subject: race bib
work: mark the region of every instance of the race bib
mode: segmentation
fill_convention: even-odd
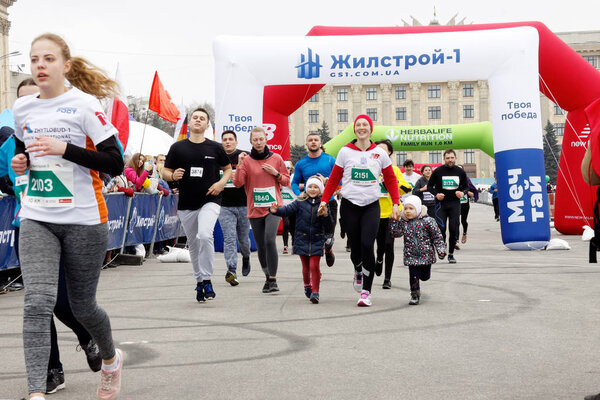
[[[203,175],[203,167],[191,167],[190,172],[190,176],[193,177],[202,177]]]
[[[388,192],[383,182],[381,182],[379,183],[380,189],[380,196],[378,197],[383,198],[390,197]]]
[[[423,192],[423,199],[424,203],[426,201],[432,202],[435,201],[435,198],[433,194],[427,191]]]
[[[368,167],[364,166],[362,167],[358,166],[351,169],[351,179],[353,184],[360,185],[371,185],[379,183],[377,179],[373,173]]]
[[[468,201],[467,195],[465,194],[464,196],[460,198],[460,203],[463,204],[467,203]]]
[[[74,179],[73,163],[65,160],[60,160],[40,161],[31,161],[27,184],[23,201],[24,204],[37,207],[73,207]]]
[[[227,181],[224,187],[225,188],[235,188],[234,184],[233,183],[232,179],[231,179]],[[223,170],[220,170],[220,178],[224,177],[223,176]]]
[[[294,201],[295,197],[295,194],[290,187],[282,187],[281,192],[282,197],[284,205],[287,205]]]
[[[268,187],[266,188],[254,188],[253,193],[254,207],[270,207],[273,203],[277,202],[276,195],[275,187]]]
[[[457,176],[443,176],[442,179],[442,189],[447,190],[454,190],[458,189],[460,180],[461,179]]]

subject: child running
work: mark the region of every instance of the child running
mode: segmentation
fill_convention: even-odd
[[[318,216],[318,209],[321,202],[321,197],[324,187],[323,182],[317,177],[313,176],[307,180],[305,192],[289,205],[278,208],[277,203],[273,203],[269,210],[275,215],[285,217],[296,215],[295,237],[293,245],[293,252],[301,257],[305,295],[314,304],[319,304],[320,272],[320,260],[323,255],[323,250],[325,238],[325,232],[329,232],[333,224],[330,212]]]
[[[409,266],[409,278],[411,294],[410,305],[418,305],[420,301],[420,281],[426,281],[430,279],[431,271],[431,264],[436,263],[435,252],[442,260],[446,255],[446,247],[440,231],[435,221],[427,215],[427,210],[426,206],[422,206],[420,198],[414,195],[410,195],[403,202],[404,208],[401,212],[401,217],[398,221],[396,227],[393,231],[393,236],[396,237],[404,236],[404,265]]]

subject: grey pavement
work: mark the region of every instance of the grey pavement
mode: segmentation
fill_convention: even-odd
[[[352,267],[343,241],[336,235],[336,265],[329,269],[322,260],[321,304],[313,305],[304,297],[299,258],[293,255],[280,255],[278,279],[281,292],[270,296],[260,293],[264,279],[255,254],[251,255],[253,270],[249,277],[240,277],[240,286],[232,287],[224,281],[225,268],[222,254],[217,254],[214,280],[216,300],[202,304],[196,302],[191,265],[147,260],[142,267],[122,266],[102,272],[98,293],[99,304],[110,314],[115,342],[127,352],[121,399],[438,399],[582,399],[587,394],[600,392],[600,304],[599,297],[600,265],[587,263],[588,244],[575,236],[552,235],[569,241],[571,251],[511,251],[502,246],[499,226],[490,207],[476,203],[471,209],[468,241],[456,255],[458,263],[450,266],[445,260],[434,265],[431,280],[422,284],[422,303],[418,306],[409,306],[408,272],[402,265],[402,240],[396,240],[396,258],[392,290],[381,290],[382,277],[375,278],[372,308],[357,308],[358,295],[352,288]],[[23,291],[0,295],[0,399],[16,399],[27,395],[21,335]],[[48,399],[94,399],[99,375],[89,372],[83,352],[76,352],[76,336],[57,321],[62,361],[65,369],[66,387]]]

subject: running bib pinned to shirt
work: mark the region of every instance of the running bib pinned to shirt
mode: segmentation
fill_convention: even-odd
[[[454,190],[458,189],[460,180],[461,179],[457,176],[443,176],[442,179],[442,189],[447,190]]]
[[[380,196],[378,197],[383,198],[390,197],[389,193],[383,182],[379,182],[380,190]]]
[[[263,188],[254,188],[253,193],[254,207],[270,207],[272,203],[277,202],[276,196],[275,187],[271,187]]]
[[[468,201],[467,194],[464,195],[464,196],[460,198],[460,203],[463,204],[468,203]]]
[[[362,167],[358,166],[356,167],[352,167],[351,172],[351,179],[353,184],[360,185],[372,185],[377,183],[378,181],[374,174],[367,166]]]
[[[282,186],[281,191],[282,198],[284,205],[287,205],[293,202],[295,198],[295,195],[291,188],[287,187],[283,187]]]
[[[235,188],[234,184],[233,183],[232,179],[231,179],[227,181],[224,187],[225,188]],[[223,176],[223,170],[220,170],[220,178],[224,177]]]
[[[65,160],[38,161],[31,161],[31,165],[27,187],[22,203],[32,206],[41,207],[72,207],[74,196],[74,170],[73,163]]]
[[[203,175],[203,167],[191,167],[190,172],[190,176],[193,177],[202,177]]]

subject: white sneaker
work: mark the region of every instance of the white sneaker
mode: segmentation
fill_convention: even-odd
[[[363,281],[363,274],[364,273],[355,271],[353,283],[354,288],[356,292],[361,293],[362,289]]]
[[[372,303],[370,293],[369,291],[364,290],[361,292],[361,296],[357,304],[360,307],[368,307],[372,305]]]

